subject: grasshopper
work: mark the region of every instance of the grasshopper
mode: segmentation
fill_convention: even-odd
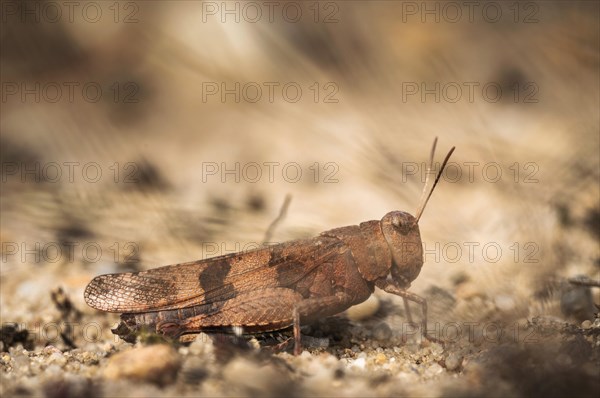
[[[166,266],[138,272],[101,275],[94,278],[85,289],[84,297],[87,304],[98,310],[121,313],[121,322],[113,332],[127,341],[134,342],[137,331],[146,326],[163,335],[174,338],[193,333],[232,330],[242,328],[244,333],[261,333],[294,327],[295,353],[300,353],[300,323],[310,323],[320,318],[334,315],[366,300],[374,291],[375,286],[386,292],[403,298],[408,318],[412,322],[407,301],[417,302],[422,308],[422,334],[427,338],[427,303],[425,299],[407,290],[419,274],[423,264],[423,252],[418,223],[428,201],[432,194],[453,151],[454,146],[448,153],[428,193],[429,172],[424,185],[421,201],[415,217],[404,211],[391,211],[380,220],[367,221],[360,224],[328,230],[313,238],[296,240],[243,252],[230,254],[208,259]],[[436,137],[430,154],[429,171],[432,165],[437,141]]]

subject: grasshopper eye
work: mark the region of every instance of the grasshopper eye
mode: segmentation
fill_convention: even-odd
[[[412,216],[398,212],[398,214],[393,214],[390,218],[389,222],[394,230],[399,233],[403,235],[407,234],[412,230],[414,225],[412,222],[413,219]]]

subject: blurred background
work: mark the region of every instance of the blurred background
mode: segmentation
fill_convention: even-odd
[[[600,273],[598,2],[477,2],[473,3],[360,1],[346,2],[77,2],[76,6],[57,2],[2,2],[1,203],[1,321],[32,323],[51,319],[53,309],[47,304],[51,290],[61,285],[78,307],[91,317],[104,317],[83,304],[83,289],[95,274],[145,269],[239,251],[261,243],[288,193],[292,198],[287,214],[270,237],[273,242],[313,236],[328,229],[380,218],[393,209],[415,213],[425,179],[426,164],[434,137],[439,136],[436,169],[450,147],[458,147],[419,224],[426,251],[424,268],[410,290],[430,298],[431,322],[531,319],[535,315],[550,315],[579,322],[592,317],[599,290],[587,290],[571,304],[560,289],[566,278],[584,275],[598,281]],[[455,300],[451,310],[435,296],[441,290]]]

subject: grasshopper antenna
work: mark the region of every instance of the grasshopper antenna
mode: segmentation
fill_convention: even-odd
[[[416,213],[416,219],[415,224],[419,224],[418,223],[430,198],[434,190],[440,179],[444,169],[450,157],[454,151],[456,147],[452,147],[446,156],[437,175],[432,187],[429,191],[428,195],[425,197],[430,177],[430,173],[433,166],[433,160],[435,152],[438,137],[435,137],[432,147],[430,155],[429,164],[427,170],[427,174],[420,201],[420,205]]]

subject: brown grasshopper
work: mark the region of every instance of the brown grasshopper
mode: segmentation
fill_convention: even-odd
[[[427,303],[425,299],[407,290],[419,274],[423,264],[423,254],[418,222],[447,162],[455,148],[448,153],[428,194],[429,172],[424,187],[420,205],[415,217],[403,211],[392,211],[381,219],[329,230],[313,238],[296,240],[244,252],[231,254],[208,259],[166,266],[139,272],[101,275],[94,278],[85,289],[84,297],[87,304],[98,310],[122,313],[120,325],[112,331],[127,341],[135,341],[136,332],[142,327],[148,327],[160,334],[175,338],[203,331],[230,331],[235,327],[242,327],[245,333],[260,333],[294,327],[295,353],[300,352],[300,323],[310,323],[318,319],[337,314],[366,300],[374,291],[375,286],[403,298],[408,318],[412,323],[407,300],[421,304],[423,313],[422,326],[423,335],[427,338]],[[431,169],[437,141],[437,137],[432,146],[429,169]]]

